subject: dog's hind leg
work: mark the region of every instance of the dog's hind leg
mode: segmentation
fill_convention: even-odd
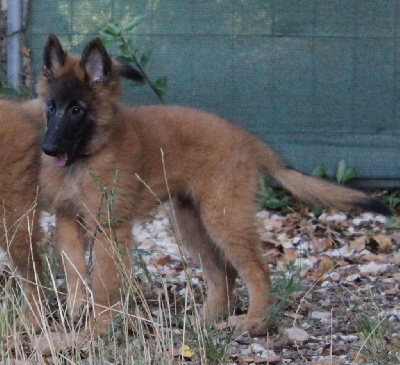
[[[226,259],[234,266],[247,286],[249,297],[249,305],[247,317],[242,327],[242,332],[247,331],[252,335],[261,335],[266,333],[269,325],[265,320],[268,315],[268,306],[274,302],[274,298],[269,295],[271,282],[268,264],[262,254],[259,237],[257,231],[255,221],[256,210],[254,204],[257,188],[258,174],[250,162],[246,164],[235,166],[234,173],[225,172],[225,174],[210,176],[207,185],[197,192],[196,197],[199,202],[199,213],[205,229],[211,239],[224,254]]]
[[[202,216],[208,215],[203,219],[207,231],[212,239],[224,253],[227,260],[229,260],[236,269],[243,280],[246,283],[249,295],[249,307],[247,317],[241,330],[244,332],[247,331],[252,335],[261,335],[266,333],[269,324],[265,321],[268,313],[267,307],[273,302],[273,298],[268,295],[270,290],[270,274],[268,264],[264,259],[261,252],[259,238],[248,217],[240,216],[231,217],[224,222],[223,213],[213,210],[212,215],[203,212]]]
[[[236,269],[226,260],[224,255],[221,251],[210,239],[202,223],[197,210],[189,199],[181,198],[174,206],[177,222],[184,246],[195,263],[202,267],[206,282],[208,291],[206,300],[203,307],[203,315],[207,323],[212,324],[216,322],[220,319],[229,315],[229,304],[232,303],[232,293],[237,275]]]

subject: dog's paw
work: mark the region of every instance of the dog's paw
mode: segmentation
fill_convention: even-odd
[[[252,337],[263,336],[267,334],[268,333],[269,325],[264,319],[265,318],[246,318],[244,322],[238,324],[234,332],[234,337],[239,337],[246,333],[250,335]]]
[[[87,322],[87,317],[90,310],[90,306],[87,301],[83,300],[82,296],[78,298],[76,297],[71,297],[69,298],[68,299],[68,310],[70,318],[72,328],[76,329],[83,325]]]

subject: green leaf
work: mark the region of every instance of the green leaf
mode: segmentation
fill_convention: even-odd
[[[103,44],[106,48],[113,44],[117,42],[117,40],[114,36],[104,32],[101,32],[99,36],[100,39]]]
[[[134,62],[134,58],[131,56],[123,56],[121,55],[116,57],[117,60],[122,62],[123,63],[130,63]]]
[[[115,39],[115,36],[103,30],[101,31],[100,32],[99,36],[100,38],[111,39]]]
[[[343,183],[343,182],[345,175],[347,167],[345,160],[340,160],[337,166],[336,175],[337,182],[340,184]]]
[[[277,198],[270,198],[264,203],[266,203],[266,207],[272,209],[277,209],[281,207],[281,201]]]
[[[126,42],[133,51],[135,54],[138,50],[138,48],[134,46],[136,45],[133,44],[133,42],[131,38],[128,38],[127,40],[126,38]]]
[[[111,35],[118,36],[121,34],[122,30],[122,29],[118,24],[111,22],[110,23],[109,22],[104,30],[104,32],[109,34]]]
[[[140,60],[140,65],[144,68],[145,68],[151,56],[151,50],[148,50],[142,54]]]
[[[118,36],[122,33],[122,29],[118,24],[111,22],[109,24],[108,22],[106,26],[103,31],[103,32],[107,33],[111,35]]]
[[[128,57],[132,55],[133,54],[133,50],[132,49],[129,45],[128,43],[122,43],[119,48],[120,48],[121,54]]]
[[[154,87],[158,90],[163,94],[165,91],[167,84],[167,78],[164,76],[160,76],[162,77],[158,77],[154,84]]]
[[[133,18],[132,21],[131,20],[125,28],[124,26],[124,32],[128,32],[139,25],[140,24],[144,21],[147,16],[148,15],[138,15]]]
[[[357,171],[355,167],[347,167],[345,160],[341,160],[338,164],[336,172],[336,179],[339,184],[344,184],[357,177]]]
[[[327,169],[325,165],[323,164],[321,164],[317,166],[316,167],[312,173],[312,175],[318,177],[322,178],[326,178],[327,176]]]
[[[357,176],[357,171],[355,167],[350,167],[348,168],[347,168],[344,176],[343,181],[342,183],[346,183],[353,179],[355,179]]]

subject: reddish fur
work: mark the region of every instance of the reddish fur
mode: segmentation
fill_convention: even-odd
[[[103,185],[111,187],[113,172],[118,170],[114,216],[118,217],[117,234],[120,245],[127,251],[131,240],[131,221],[146,216],[158,202],[153,193],[162,201],[168,199],[165,172],[171,197],[176,201],[177,218],[183,239],[194,259],[202,263],[209,290],[204,312],[207,320],[213,322],[228,311],[228,303],[237,273],[243,278],[249,290],[250,304],[247,318],[242,328],[254,335],[266,333],[267,325],[263,320],[268,314],[266,307],[273,299],[267,295],[270,288],[270,278],[268,266],[261,253],[257,231],[254,225],[255,199],[260,171],[265,171],[306,200],[318,200],[334,206],[348,207],[357,203],[357,192],[353,202],[347,195],[353,190],[341,188],[310,177],[305,187],[297,173],[287,169],[276,155],[254,137],[237,127],[212,114],[188,108],[172,106],[145,106],[126,108],[122,106],[118,80],[113,71],[107,81],[93,85],[93,103],[96,122],[99,127],[93,137],[89,148],[90,156],[79,160],[67,168],[56,168],[52,157],[43,155],[42,162],[41,183],[43,195],[55,206],[57,217],[58,245],[65,258],[68,281],[70,288],[70,307],[74,315],[79,314],[80,306],[86,297],[81,278],[91,285],[94,297],[98,331],[105,331],[110,320],[110,311],[100,314],[102,306],[116,305],[120,298],[120,286],[117,273],[115,254],[110,253],[109,242],[101,235],[96,235],[94,246],[95,259],[93,276],[89,278],[84,257],[85,250],[96,229],[96,218],[101,202],[101,193],[90,175],[91,171]],[[78,60],[68,55],[66,72],[73,72],[84,83],[84,76],[77,68]],[[45,72],[39,83],[38,93],[44,99],[52,81]],[[151,188],[152,193],[138,180],[137,175]],[[344,191],[347,204],[342,204],[340,195]],[[320,192],[331,194],[326,197],[317,197]],[[76,223],[77,216],[83,225]],[[318,195],[311,190],[316,188]]]
[[[39,143],[43,125],[42,104],[38,99],[22,103],[5,100],[0,100],[0,181],[0,197],[1,201],[0,216],[1,222],[0,227],[1,247],[8,251],[12,267],[18,271],[22,278],[26,289],[26,295],[30,307],[34,309],[34,313],[27,311],[27,317],[38,330],[39,325],[35,317],[39,314],[35,303],[39,302],[35,284],[36,278],[41,279],[42,268],[37,246],[39,238],[38,211],[34,209],[37,195],[40,154]]]

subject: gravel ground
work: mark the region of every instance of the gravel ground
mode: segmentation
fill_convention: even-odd
[[[358,215],[351,215],[333,211],[324,211],[317,218],[305,207],[285,215],[262,210],[255,217],[266,258],[270,264],[272,278],[276,291],[296,279],[285,306],[277,312],[276,325],[266,337],[250,338],[245,334],[228,342],[228,363],[236,364],[400,364],[400,286],[400,252],[400,217],[388,219],[382,216],[365,213]],[[148,303],[154,303],[153,314],[157,319],[158,305],[156,292],[167,286],[169,296],[174,302],[173,306],[179,315],[188,308],[184,306],[187,280],[190,280],[200,307],[206,290],[201,268],[195,267],[188,258],[184,263],[169,219],[168,208],[156,211],[153,219],[137,223],[133,227],[133,233],[137,246],[134,257],[141,257],[146,265],[135,265],[138,274],[150,276],[154,291],[145,290]],[[235,293],[238,299],[233,316],[216,328],[221,338],[226,337],[226,326],[242,319],[246,312],[248,301],[246,288],[238,278]],[[42,220],[43,228],[48,231],[54,224],[54,217],[45,213]],[[173,350],[178,364],[182,346],[178,339]],[[194,354],[189,350],[183,363],[197,363]],[[181,334],[179,328],[173,328],[179,339]],[[183,269],[186,264],[189,269],[190,276]],[[0,256],[0,265],[5,265],[4,258]]]
[[[265,253],[270,263],[273,281],[293,276],[293,272],[288,272],[288,263],[292,260],[300,269],[297,273],[303,287],[301,291],[291,295],[289,303],[280,315],[279,324],[267,338],[249,338],[245,336],[232,342],[229,348],[230,362],[240,364],[256,363],[319,364],[334,364],[367,363],[398,364],[400,345],[399,329],[400,309],[399,295],[400,235],[392,226],[400,223],[399,219],[390,222],[385,217],[366,213],[356,216],[333,211],[325,211],[317,218],[305,208],[300,211],[283,216],[267,211],[260,211],[256,218]],[[160,210],[151,221],[135,224],[133,231],[139,249],[143,250],[148,269],[156,281],[162,277],[175,297],[184,297],[186,276],[182,269],[180,251],[165,210]],[[247,301],[246,290],[239,279],[236,293],[240,300],[237,310],[237,316],[232,316],[231,321],[245,312]],[[201,268],[193,268],[192,285],[204,290]]]

